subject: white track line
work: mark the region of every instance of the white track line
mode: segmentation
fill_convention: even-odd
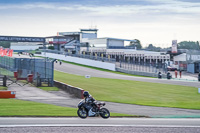
[[[103,124],[34,124],[32,125],[0,125],[0,128],[7,127],[5,128],[12,127],[158,127],[173,128],[177,128],[175,127],[181,128],[185,127],[186,128],[200,128],[200,126],[196,126],[180,125],[119,125],[105,124],[107,125]]]

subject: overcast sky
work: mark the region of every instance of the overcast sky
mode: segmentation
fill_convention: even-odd
[[[96,27],[99,29],[98,33],[98,37],[110,37],[126,39],[139,39],[144,47],[150,44],[163,47],[171,46],[171,41],[176,38],[178,42],[186,40],[187,41],[200,41],[200,0],[149,0],[39,0],[0,0],[0,35],[25,36],[37,36],[42,37],[56,35],[57,32],[64,32],[79,31],[80,28],[92,28]]]

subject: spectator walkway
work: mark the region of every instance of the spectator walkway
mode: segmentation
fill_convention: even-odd
[[[169,72],[171,73],[172,77],[173,80],[186,81],[191,81],[198,82],[198,74],[194,74],[188,73],[184,71],[182,73],[180,78],[180,75],[178,70],[177,78],[175,78],[175,72],[173,71]]]

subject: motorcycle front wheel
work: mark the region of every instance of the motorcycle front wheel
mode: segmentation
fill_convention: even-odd
[[[100,116],[105,119],[109,118],[110,117],[110,113],[108,109],[104,108],[103,108],[101,109],[100,110]]]
[[[83,119],[87,118],[88,114],[86,110],[83,108],[79,109],[78,109],[77,113],[79,117]]]

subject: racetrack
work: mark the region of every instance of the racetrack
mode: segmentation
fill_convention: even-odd
[[[73,74],[85,76],[85,75],[89,75],[93,77],[109,78],[114,79],[132,80],[136,81],[151,82],[155,83],[170,84],[177,85],[190,86],[199,88],[200,87],[200,83],[196,81],[181,81],[162,79],[152,78],[144,77],[128,76],[129,75],[116,74],[111,72],[107,72],[98,70],[85,67],[80,66],[67,63],[62,63],[62,65],[61,65],[58,63],[54,63],[54,69],[63,72]]]
[[[121,133],[122,132],[131,133],[135,132],[140,133],[147,133],[152,132],[156,133],[183,132],[195,132],[195,133],[200,131],[200,119],[160,119],[138,118],[111,118],[107,119],[97,118],[89,118],[85,119],[75,118],[8,118],[4,117],[6,118],[0,118],[0,132],[13,132],[17,133],[32,132],[70,132],[77,133],[81,132],[94,133],[92,132],[100,133],[105,132],[103,133],[112,132],[117,132]]]
[[[33,118],[5,117],[0,117],[0,132],[13,133],[28,133],[43,132],[64,133],[69,132],[78,133],[82,132],[93,133],[93,132],[100,133],[116,132],[123,133],[121,132],[130,133],[147,133],[151,132],[156,133],[165,133],[178,132],[182,133],[195,132],[200,132],[200,119],[189,119],[191,118],[183,119],[185,118],[178,119],[172,118],[174,119],[146,118],[113,118],[105,119],[94,117],[96,118],[79,119],[81,118],[43,118],[39,117],[37,118]],[[112,112],[124,113],[138,115],[144,115],[154,117],[200,117],[200,110],[194,110],[174,108],[168,108],[156,107],[125,104],[106,102],[107,103],[106,107]],[[15,90],[17,99],[20,99],[45,103],[53,104],[61,106],[76,107],[79,100],[74,98],[69,95],[62,92],[47,92],[37,88],[28,85],[21,87],[15,84],[9,86],[9,90]],[[90,75],[94,77],[114,78],[121,79],[141,81],[150,82],[159,82],[173,84],[179,84],[189,86],[196,84],[196,82],[177,82],[165,80],[164,79],[160,80],[151,78],[136,77],[116,74],[82,67],[64,63],[61,65],[55,64],[55,68],[58,70],[74,74],[85,75]]]
[[[107,108],[112,112],[128,114],[144,116],[155,117],[200,117],[200,110],[183,109],[177,108],[156,107],[126,104],[107,102],[106,103],[106,108]],[[22,87],[19,86],[15,84],[14,84],[10,86],[9,85],[9,90],[13,90],[17,91],[16,94],[17,99],[27,100],[32,101],[51,104],[67,107],[72,107],[76,108],[78,103],[81,100],[72,97],[69,95],[61,95],[59,91],[57,94],[44,91],[35,87],[31,87],[27,85]],[[173,80],[159,79],[154,78],[138,77],[130,76],[117,74],[109,72],[106,72],[79,66],[66,63],[62,63],[62,66],[55,62],[55,69],[61,71],[68,73],[82,75],[90,75],[94,77],[112,78],[119,79],[132,80],[148,82],[176,84],[182,85],[193,86],[197,86],[200,84],[197,82],[174,81]]]
[[[65,107],[70,107],[77,108],[78,103],[82,99],[78,99],[73,97],[67,93],[66,93],[62,91],[57,92],[53,91],[54,92],[49,92],[42,90],[38,88],[27,85],[23,86],[19,86],[16,84],[12,84],[12,85],[8,87],[8,90],[16,91],[16,98],[18,99],[43,103],[52,104]],[[175,108],[160,107],[146,106],[127,104],[107,102],[105,107],[109,109],[110,111],[111,112],[128,114],[135,115],[143,116],[156,117],[196,117],[200,118],[200,110],[185,109]]]
[[[61,65],[58,63],[54,63],[54,69],[60,71],[72,74],[80,75],[85,76],[85,75],[89,75],[93,77],[111,78],[114,79],[132,80],[136,81],[151,82],[155,83],[170,84],[178,85],[189,86],[195,87],[199,88],[200,87],[200,83],[196,81],[192,81],[178,80],[172,80],[162,79],[152,78],[144,77],[130,76],[108,72],[98,70],[85,67],[80,66],[67,63],[62,63],[62,65]],[[27,55],[21,55],[13,54],[13,57],[16,58],[31,58]],[[41,58],[39,57],[32,57],[35,58]]]
[[[146,118],[112,118],[104,119],[100,117],[89,117],[85,119],[77,118],[62,118],[64,117],[56,118],[33,118],[29,117],[23,118],[18,117],[14,118],[4,117],[0,117],[0,127],[20,127],[24,126],[24,127],[32,125],[33,126],[44,126],[48,125],[51,126],[140,126],[159,127],[200,127],[200,119],[177,119],[157,118],[150,118],[152,119]]]

